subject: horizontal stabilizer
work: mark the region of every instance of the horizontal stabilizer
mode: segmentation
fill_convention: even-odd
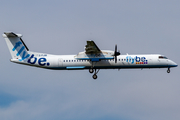
[[[7,37],[5,36],[10,37],[22,37],[22,35],[20,34],[16,34],[12,32],[8,33],[4,32],[5,35],[7,35],[2,37]]]

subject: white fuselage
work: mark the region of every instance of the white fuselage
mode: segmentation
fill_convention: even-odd
[[[117,57],[117,63],[115,63],[114,59],[107,59],[101,60],[97,62],[93,62],[90,60],[80,60],[76,58],[76,55],[57,55],[43,54],[37,53],[37,54],[33,52],[31,54],[29,51],[30,57],[30,58],[24,61],[20,61],[17,59],[11,59],[12,62],[33,66],[50,69],[61,70],[89,69],[93,67],[94,69],[119,69],[138,68],[164,68],[177,67],[177,64],[171,60],[166,58],[162,58],[158,56],[163,56],[159,54],[135,55],[121,55]]]

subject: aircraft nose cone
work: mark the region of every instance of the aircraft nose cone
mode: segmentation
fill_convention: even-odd
[[[178,65],[174,62],[170,60],[169,62],[170,62],[169,66],[172,67],[177,67]]]
[[[179,65],[175,63],[175,67],[177,67]]]

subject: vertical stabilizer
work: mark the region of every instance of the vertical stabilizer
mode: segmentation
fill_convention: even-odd
[[[12,32],[8,33],[4,33],[3,36],[4,37],[10,52],[10,53],[12,57],[12,59],[19,59],[17,60],[22,61],[24,60],[30,56],[27,51],[29,51],[29,50],[21,38],[23,36],[20,34],[16,34]]]

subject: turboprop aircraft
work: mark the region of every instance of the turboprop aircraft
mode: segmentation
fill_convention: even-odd
[[[91,40],[87,41],[87,45],[85,47],[85,51],[81,52],[80,52],[76,55],[55,55],[43,53],[41,53],[29,51],[28,47],[25,44],[22,39],[22,35],[20,34],[16,34],[12,32],[7,32],[9,33],[4,32],[3,37],[4,37],[12,57],[11,62],[27,65],[32,66],[49,69],[60,70],[81,70],[88,69],[90,73],[94,73],[92,77],[94,78],[92,79],[97,79],[97,73],[98,73],[100,69],[124,69],[141,68],[139,69],[148,68],[167,68],[167,73],[170,73],[170,68],[173,67],[177,67],[178,65],[174,62],[163,55],[158,54],[154,54],[132,55],[121,55],[119,51],[117,51],[117,45],[115,45],[115,51],[105,50],[100,50],[93,40]]]

